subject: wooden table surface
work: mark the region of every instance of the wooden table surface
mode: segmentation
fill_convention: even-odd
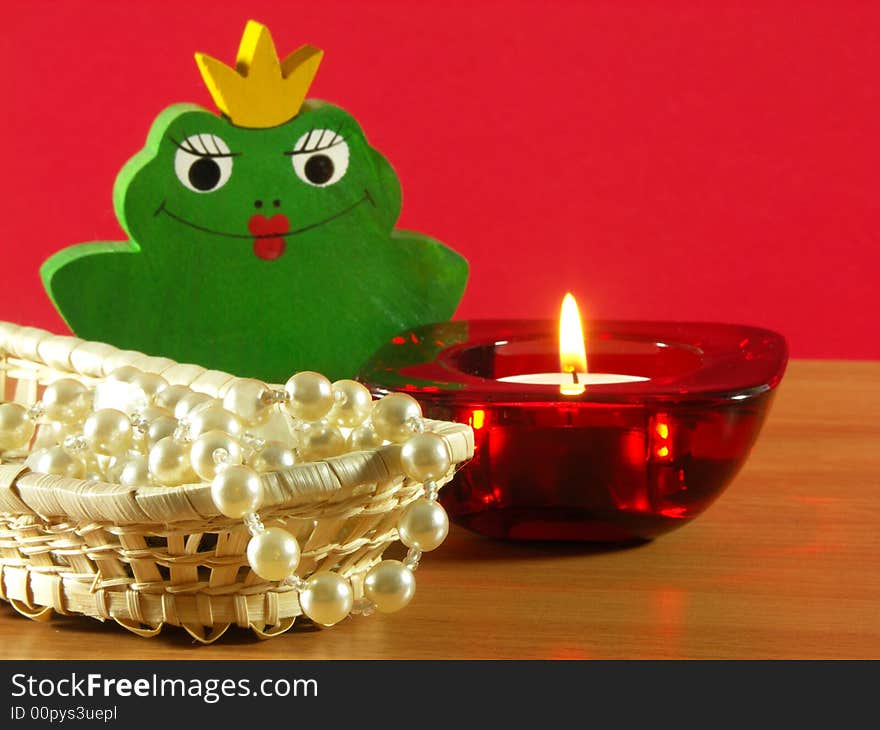
[[[216,645],[196,647],[181,629],[170,628],[154,639],[140,639],[115,626],[86,618],[56,617],[47,623],[33,623],[0,602],[0,658],[236,659],[441,658],[880,658],[880,362],[793,361],[782,383],[768,420],[747,464],[716,504],[694,522],[651,543],[627,549],[605,550],[583,545],[503,543],[454,529],[443,547],[426,556],[417,574],[418,590],[412,605],[397,615],[352,618],[329,630],[298,630],[264,643],[246,631],[232,628]]]

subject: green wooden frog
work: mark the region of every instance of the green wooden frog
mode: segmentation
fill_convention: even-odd
[[[310,368],[333,378],[352,377],[361,363],[395,334],[410,327],[451,318],[463,293],[468,271],[466,260],[443,244],[419,233],[393,229],[401,208],[401,186],[389,162],[369,144],[355,119],[336,105],[304,99],[321,59],[321,52],[306,45],[280,62],[267,28],[251,20],[244,33],[235,70],[201,53],[195,58],[222,116],[189,104],[168,107],[155,119],[145,146],[120,172],[114,188],[114,209],[130,240],[123,242],[97,242],[71,246],[50,257],[40,269],[45,286],[64,319],[78,336],[279,383],[293,372]]]

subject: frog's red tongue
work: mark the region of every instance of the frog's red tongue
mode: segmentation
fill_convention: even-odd
[[[290,230],[290,225],[286,216],[282,214],[275,214],[270,219],[260,214],[254,214],[248,222],[248,229],[254,237],[253,250],[255,255],[264,260],[273,260],[278,258],[285,252],[286,244],[283,235]]]

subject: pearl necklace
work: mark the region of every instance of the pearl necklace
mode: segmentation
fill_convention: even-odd
[[[374,401],[368,389],[353,379],[330,382],[325,376],[309,371],[294,374],[280,390],[253,379],[238,379],[219,400],[181,385],[170,385],[161,376],[124,366],[91,388],[69,377],[48,384],[40,401],[29,409],[17,403],[0,403],[0,452],[23,452],[37,437],[24,465],[36,472],[114,483],[126,486],[175,486],[201,481],[210,482],[213,502],[223,516],[243,520],[251,535],[246,550],[247,561],[258,577],[297,589],[302,612],[319,625],[332,626],[351,613],[394,612],[408,604],[415,592],[414,575],[422,553],[437,548],[448,534],[448,516],[437,500],[438,482],[452,467],[447,445],[439,435],[425,431],[420,404],[409,395],[394,392]],[[363,597],[355,605],[351,583],[336,572],[321,571],[304,580],[295,574],[301,551],[295,536],[281,527],[264,527],[258,512],[264,497],[260,473],[288,469],[298,462],[319,460],[349,451],[374,449],[386,443],[402,443],[400,458],[406,476],[425,485],[425,494],[406,507],[397,526],[401,542],[410,549],[404,561],[382,560],[364,576]]]

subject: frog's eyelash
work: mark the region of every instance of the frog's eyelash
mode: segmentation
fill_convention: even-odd
[[[342,143],[345,141],[344,137],[341,133],[342,128],[342,124],[334,130],[314,128],[304,135],[300,137],[293,150],[285,151],[284,154],[289,156],[303,154],[309,154],[330,148]]]
[[[178,141],[172,137],[170,139],[175,146],[184,151],[195,156],[209,158],[223,158],[239,156],[242,153],[232,152],[222,152],[210,134],[198,134],[188,136],[181,141]],[[208,142],[214,148],[209,150]]]

